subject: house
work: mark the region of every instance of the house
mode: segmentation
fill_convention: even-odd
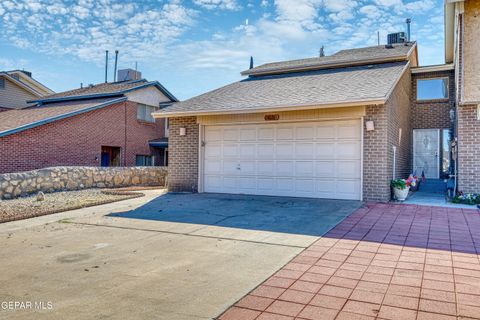
[[[27,102],[28,100],[37,99],[47,95],[53,94],[54,92],[33,78],[32,77],[32,73],[24,70],[13,70],[11,71],[0,71],[0,111],[4,111],[12,109],[18,109],[30,106]]]
[[[444,65],[419,67],[417,55],[417,44],[406,39],[402,33],[390,36],[388,45],[342,50],[332,55],[305,59],[267,63],[242,72],[247,78],[187,100],[169,105],[154,114],[155,118],[168,118],[170,125],[169,149],[170,153],[169,188],[173,191],[211,192],[379,201],[388,201],[391,197],[390,181],[394,178],[406,178],[412,171],[431,179],[445,178],[458,167],[459,190],[479,192],[480,168],[474,165],[480,155],[478,125],[479,59],[473,33],[478,27],[478,5],[471,1],[463,7],[467,16],[471,15],[469,22],[459,14],[460,1],[446,1],[446,32],[456,32],[453,42],[446,34],[447,60]],[[458,132],[458,162],[451,141]],[[471,99],[470,107],[462,106],[462,94],[458,95],[459,88],[464,91],[463,97]],[[468,47],[462,39],[471,39],[470,53],[458,54],[459,47],[466,51]],[[468,88],[460,83],[468,79],[475,84]],[[449,58],[450,48],[457,55],[456,62]],[[462,65],[476,64],[468,72]],[[454,14],[449,14],[451,5],[455,7]],[[450,28],[450,18],[456,20]]]
[[[458,158],[456,168],[458,185],[457,189],[464,192],[475,193],[480,193],[480,168],[479,164],[480,154],[480,46],[478,40],[480,25],[480,2],[471,0],[446,0],[445,5],[445,61],[454,65],[454,78],[456,114],[455,122],[456,145],[454,149],[454,155]]]
[[[168,148],[168,124],[166,120],[156,120],[150,115],[164,103],[171,103],[178,100],[158,82],[142,79],[134,80],[127,77],[124,81],[103,83],[45,96],[27,101],[34,105],[27,108],[0,112],[0,173],[30,170],[51,166],[73,165],[98,166],[125,166],[166,165]]]

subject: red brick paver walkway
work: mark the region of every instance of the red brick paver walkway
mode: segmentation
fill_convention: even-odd
[[[358,210],[229,309],[221,316],[220,320],[321,319],[398,319],[437,320],[480,319],[480,214],[478,210],[468,210],[408,205],[382,204],[372,204]]]

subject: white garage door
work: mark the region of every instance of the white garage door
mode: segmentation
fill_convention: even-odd
[[[204,192],[285,196],[360,200],[361,186],[361,120],[346,120],[344,121],[332,121],[250,125],[205,126],[205,140],[204,160]]]

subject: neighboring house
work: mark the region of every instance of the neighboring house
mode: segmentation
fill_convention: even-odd
[[[456,171],[450,143],[457,127],[459,144],[459,190],[479,192],[480,188],[480,136],[478,106],[480,99],[480,67],[479,45],[473,32],[479,29],[479,5],[472,1],[465,3],[465,16],[459,13],[460,1],[448,1],[446,5],[446,23],[447,63],[443,65],[419,67],[416,42],[410,42],[339,51],[335,55],[306,59],[269,63],[242,72],[247,78],[193,98],[164,107],[153,115],[158,118],[168,118],[170,125],[170,145],[169,188],[173,191],[191,191],[385,201],[391,198],[390,180],[394,178],[405,178],[411,173],[424,174],[428,180],[442,178]],[[455,125],[456,104],[458,104],[458,126]],[[457,14],[451,14],[451,5],[456,10]],[[454,29],[456,35],[450,39],[450,34]]]
[[[445,8],[445,61],[454,65],[456,102],[456,132],[458,143],[458,159],[457,163],[458,177],[458,191],[480,193],[480,109],[480,43],[478,39],[480,27],[480,2],[472,0],[465,1],[453,0],[447,0]]]
[[[151,114],[162,104],[177,101],[175,97],[158,82],[141,79],[99,84],[50,95],[30,101],[34,106],[26,109],[5,111],[0,114],[0,173],[30,170],[49,166],[72,165],[104,166],[167,165],[168,131],[165,124],[167,120],[155,120]]]
[[[0,71],[0,111],[24,108],[32,104],[27,103],[28,100],[37,99],[47,95],[53,94],[54,92],[33,78],[31,73],[27,71],[17,70],[11,71]]]

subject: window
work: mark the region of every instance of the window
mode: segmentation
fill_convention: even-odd
[[[143,121],[154,123],[156,121],[155,120],[152,115],[152,113],[158,110],[159,108],[142,104],[138,104],[137,107],[137,119]]]
[[[444,99],[448,99],[448,91],[449,87],[448,78],[434,78],[430,79],[421,79],[417,80],[417,100],[431,100]]]
[[[137,155],[136,158],[136,166],[152,166],[153,164],[153,157],[149,155]]]
[[[0,89],[4,89],[5,87],[5,79],[4,78],[0,78]]]

